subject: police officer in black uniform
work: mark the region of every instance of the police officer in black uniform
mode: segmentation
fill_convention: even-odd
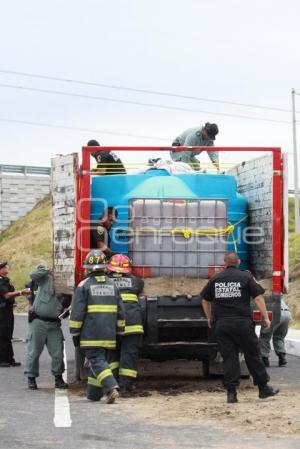
[[[236,390],[239,385],[240,374],[239,349],[244,353],[246,363],[255,385],[259,387],[259,398],[263,399],[277,394],[279,390],[268,385],[269,377],[267,373],[260,354],[257,337],[255,333],[250,304],[251,297],[253,298],[264,320],[264,325],[266,329],[270,328],[270,323],[263,296],[264,290],[256,281],[250,272],[238,270],[240,261],[236,252],[226,253],[224,260],[225,270],[211,278],[201,293],[203,308],[207,318],[209,327],[213,326],[217,343],[223,359],[224,377],[223,383],[227,391],[227,403],[237,402],[237,395]]]
[[[115,254],[110,248],[111,244],[110,230],[115,222],[118,216],[118,211],[113,207],[107,207],[104,211],[100,217],[99,216],[99,221],[96,227],[92,227],[90,235],[91,244],[90,245],[91,249],[100,249],[105,254],[108,259]]]
[[[108,175],[122,174],[126,174],[125,168],[121,160],[117,155],[117,154],[111,151],[93,151],[91,154],[95,159],[97,163],[97,170],[99,170],[99,174]],[[101,146],[97,140],[91,140],[86,144],[89,146]]]
[[[30,292],[28,288],[20,291],[15,291],[14,286],[10,283],[10,279],[7,277],[8,273],[8,269],[7,262],[0,262],[0,367],[20,366],[22,364],[15,361],[12,343],[12,339],[14,327],[14,318],[13,309],[15,301],[15,297],[29,294]]]

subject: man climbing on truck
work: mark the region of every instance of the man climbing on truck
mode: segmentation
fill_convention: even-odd
[[[188,129],[182,133],[173,141],[172,146],[214,146],[214,141],[219,131],[218,127],[215,123],[211,123],[207,122],[204,126],[191,128]],[[203,150],[189,150],[181,152],[171,151],[170,155],[173,161],[189,163],[196,172],[200,169],[200,165],[199,161],[195,156],[200,154]],[[219,157],[218,152],[208,151],[208,155],[213,164],[219,173]]]
[[[95,159],[97,163],[97,168],[96,173],[103,175],[126,174],[126,170],[121,160],[115,152],[109,151],[93,151],[91,154]],[[90,140],[87,144],[87,146],[95,146],[99,147],[100,145],[97,140]]]
[[[118,216],[118,211],[113,207],[107,207],[103,212],[99,219],[97,226],[92,226],[91,229],[90,239],[91,241],[91,249],[99,249],[104,252],[107,258],[112,257],[115,253],[110,249],[111,244],[111,240],[110,231],[113,225],[116,221]]]

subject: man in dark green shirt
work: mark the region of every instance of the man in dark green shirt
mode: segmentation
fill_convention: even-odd
[[[64,309],[62,300],[55,294],[53,277],[49,268],[43,265],[38,265],[35,270],[30,273],[31,279],[37,284],[38,288],[31,312],[31,324],[29,330],[25,374],[28,378],[28,387],[31,391],[37,389],[36,379],[39,375],[39,358],[46,345],[52,361],[51,366],[52,373],[55,377],[55,388],[64,389],[68,387],[62,376],[64,371],[63,348],[63,343],[64,339],[61,328],[61,322],[59,318]]]

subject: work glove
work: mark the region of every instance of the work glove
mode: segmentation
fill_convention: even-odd
[[[80,335],[75,335],[72,337],[73,343],[75,348],[80,346]]]

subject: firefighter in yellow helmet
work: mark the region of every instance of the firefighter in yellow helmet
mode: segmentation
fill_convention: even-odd
[[[90,366],[90,374],[88,378],[87,398],[93,400],[100,400],[102,394],[106,395],[106,403],[113,403],[119,397],[118,390],[119,386],[113,374],[108,362],[110,350],[111,351],[116,349],[116,338],[118,332],[123,332],[125,324],[124,317],[124,307],[117,287],[112,279],[107,276],[106,271],[106,255],[100,250],[93,250],[87,255],[84,266],[87,273],[87,277],[77,285],[72,304],[72,308],[69,325],[73,337],[74,345],[84,349],[86,357]]]

